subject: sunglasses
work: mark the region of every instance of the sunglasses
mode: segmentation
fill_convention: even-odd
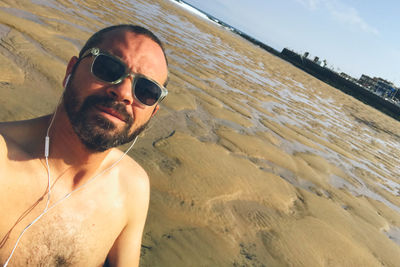
[[[91,66],[91,73],[99,80],[106,83],[115,85],[120,83],[129,76],[133,77],[132,86],[132,91],[135,98],[145,105],[151,106],[163,100],[167,96],[168,92],[166,88],[155,81],[143,75],[131,72],[126,64],[118,58],[112,55],[102,51],[98,48],[90,48],[83,53],[80,60],[89,55],[93,55],[94,59]]]

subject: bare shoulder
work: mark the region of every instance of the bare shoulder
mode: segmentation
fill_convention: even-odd
[[[142,229],[138,232],[141,232],[145,222],[149,206],[150,192],[150,184],[148,175],[142,167],[133,159],[127,155],[126,155],[119,164],[118,169],[119,173],[120,193],[124,196],[125,202],[125,207],[127,214],[128,224],[135,229]],[[118,158],[123,154],[119,150],[118,154],[119,154]]]
[[[128,181],[125,182],[148,182],[148,176],[145,170],[132,158],[128,155],[126,155],[121,162],[121,171],[123,171],[121,174],[121,178]]]
[[[138,197],[140,196],[146,199],[148,198],[150,184],[149,186],[149,178],[146,172],[134,159],[127,155],[121,160],[118,167],[119,171],[119,179],[122,187],[125,193],[132,197]],[[118,159],[123,153],[118,150],[118,152],[113,151],[118,154]]]
[[[0,145],[3,152],[5,147],[9,150],[24,151],[29,151],[34,145],[38,143],[38,140],[44,138],[47,124],[48,116],[45,116],[37,118],[23,121],[0,122],[0,137],[1,135]]]
[[[139,266],[140,251],[140,247],[145,223],[149,206],[149,178],[144,170],[135,160],[128,156],[126,156],[120,163],[117,169],[120,183],[121,193],[125,203],[124,207],[126,214],[126,223],[122,231],[119,235],[108,255],[108,259],[111,265],[126,266]],[[122,152],[116,153],[114,149],[113,157],[121,158]]]

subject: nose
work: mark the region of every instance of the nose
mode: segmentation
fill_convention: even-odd
[[[107,89],[107,94],[114,99],[118,101],[123,102],[127,105],[131,105],[133,103],[134,99],[132,93],[132,84],[133,82],[130,76],[121,81],[120,83],[113,85],[109,86]]]

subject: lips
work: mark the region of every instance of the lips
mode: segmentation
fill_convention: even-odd
[[[108,114],[114,117],[115,117],[120,120],[125,122],[128,120],[125,117],[114,109],[98,105],[96,105],[96,108],[103,112]]]

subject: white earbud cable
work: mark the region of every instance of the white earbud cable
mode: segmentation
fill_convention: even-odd
[[[49,162],[48,163],[49,149],[50,142],[49,133],[50,129],[54,121],[56,115],[57,109],[56,109],[53,115],[46,134],[45,141],[45,158],[48,177],[48,185],[46,191],[47,195],[47,199],[45,207],[41,214],[38,216],[30,223],[26,226],[19,236],[8,258],[3,267],[7,267],[7,266],[13,255],[17,247],[20,240],[26,231],[40,219],[44,215],[56,206],[71,196],[75,192],[82,189],[86,186],[96,178],[101,175],[108,171],[117,165],[133,147],[137,140],[138,136],[135,138],[129,147],[123,154],[120,158],[107,168],[102,171],[91,178],[85,183],[67,194],[59,200],[49,207],[50,198],[51,190],[51,178]],[[60,105],[61,99],[60,100],[58,106]]]

